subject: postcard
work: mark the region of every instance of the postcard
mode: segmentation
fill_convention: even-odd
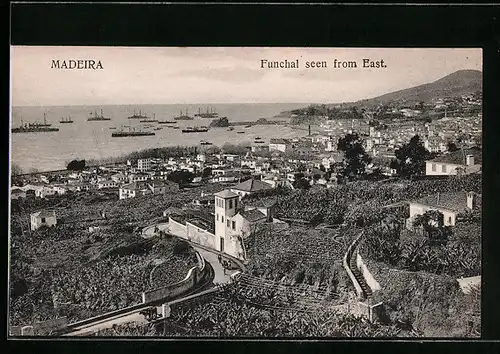
[[[147,47],[11,46],[9,285],[8,329],[10,338],[30,336],[70,337],[241,338],[460,338],[481,336],[482,56],[481,48]]]

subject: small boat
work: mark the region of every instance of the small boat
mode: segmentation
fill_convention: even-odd
[[[184,129],[182,129],[183,134],[184,133],[190,133],[207,132],[209,129],[206,127],[188,127]]]
[[[237,134],[243,134],[246,132],[242,131],[237,131]]]
[[[234,129],[234,127],[230,127],[226,130],[229,131],[233,131]]]
[[[249,128],[253,126],[250,124],[251,125],[246,125],[245,128]]]
[[[122,129],[121,131],[113,132],[111,136],[114,137],[129,137],[148,136],[153,136],[156,134],[153,132],[149,131],[131,130],[130,127],[128,131],[126,131]]]
[[[159,124],[175,124],[178,122],[174,120],[175,121],[171,121],[165,120],[167,121],[158,121]]]
[[[200,143],[202,145],[214,145],[210,142],[206,142],[208,141],[201,140]]]
[[[259,137],[255,137],[255,140],[261,140],[261,138]]]
[[[158,119],[157,121],[155,117],[155,112],[153,118],[154,119],[145,118],[147,119],[141,119],[140,122],[143,123],[158,123]]]
[[[171,127],[174,129],[181,129],[177,126],[173,126],[175,127]]]
[[[263,140],[257,140],[253,142],[255,143],[262,144],[266,142],[262,141]]]
[[[153,129],[155,130],[159,131],[157,130],[161,130],[164,128],[160,127],[157,127]]]
[[[69,117],[65,118],[63,117],[60,122],[61,123],[73,123],[73,120]]]
[[[111,127],[108,129],[116,129],[116,127]]]

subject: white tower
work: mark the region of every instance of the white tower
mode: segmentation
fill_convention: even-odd
[[[238,207],[239,195],[228,190],[224,190],[215,194],[214,193],[215,199],[215,243],[216,249],[222,252],[231,253],[234,246],[230,240],[230,232],[232,225],[232,218],[236,213]]]

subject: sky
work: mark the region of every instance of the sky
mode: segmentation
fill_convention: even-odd
[[[467,69],[482,70],[482,50],[473,48],[457,49],[379,48],[334,48],[176,47],[59,47],[11,46],[11,98],[13,106],[146,104],[237,103],[331,103],[350,102],[378,96],[390,92],[434,81],[458,70]],[[68,70],[51,68],[52,60],[80,60],[100,60],[103,70]],[[299,60],[299,69],[260,68],[262,58],[270,61]],[[358,68],[334,69],[332,64],[334,59],[341,61],[356,61]],[[363,58],[375,61],[384,60],[385,68],[362,68]],[[327,61],[327,68],[305,68],[306,61]]]

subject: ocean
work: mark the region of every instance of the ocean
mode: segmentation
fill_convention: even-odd
[[[150,124],[156,127],[157,123],[141,123],[136,119],[127,119],[136,112],[160,120],[170,120],[179,115],[181,110],[192,116],[200,110],[205,113],[208,107],[215,109],[220,117],[227,116],[230,122],[255,121],[260,118],[272,118],[281,112],[308,106],[303,103],[278,103],[274,104],[216,104],[208,106],[204,104],[176,105],[118,105],[96,106],[49,106],[12,107],[11,127],[19,127],[21,122],[28,123],[43,122],[45,112],[47,118],[47,122],[60,129],[56,132],[26,133],[11,133],[11,160],[25,172],[64,169],[69,161],[76,159],[98,159],[119,156],[144,149],[171,146],[199,146],[201,139],[219,146],[229,143],[252,143],[255,137],[261,137],[267,144],[271,138],[288,138],[304,136],[307,132],[278,125],[258,125],[247,128],[236,126],[232,132],[224,128],[212,128],[208,132],[183,134],[181,129],[190,126],[208,126],[213,119],[198,118],[188,121],[178,121],[177,125],[180,129],[167,128],[164,124],[162,130],[155,131],[155,136],[112,138],[111,133],[122,129],[127,130],[126,124],[135,129],[150,130],[154,128],[144,128],[144,125]],[[110,117],[112,121],[86,121],[96,110],[99,115],[101,108],[105,117]],[[64,117],[71,117],[74,123],[62,125],[59,121]],[[246,134],[237,134],[239,130],[244,130]],[[277,117],[276,120],[287,120],[287,118]],[[116,126],[116,130],[109,129]]]

